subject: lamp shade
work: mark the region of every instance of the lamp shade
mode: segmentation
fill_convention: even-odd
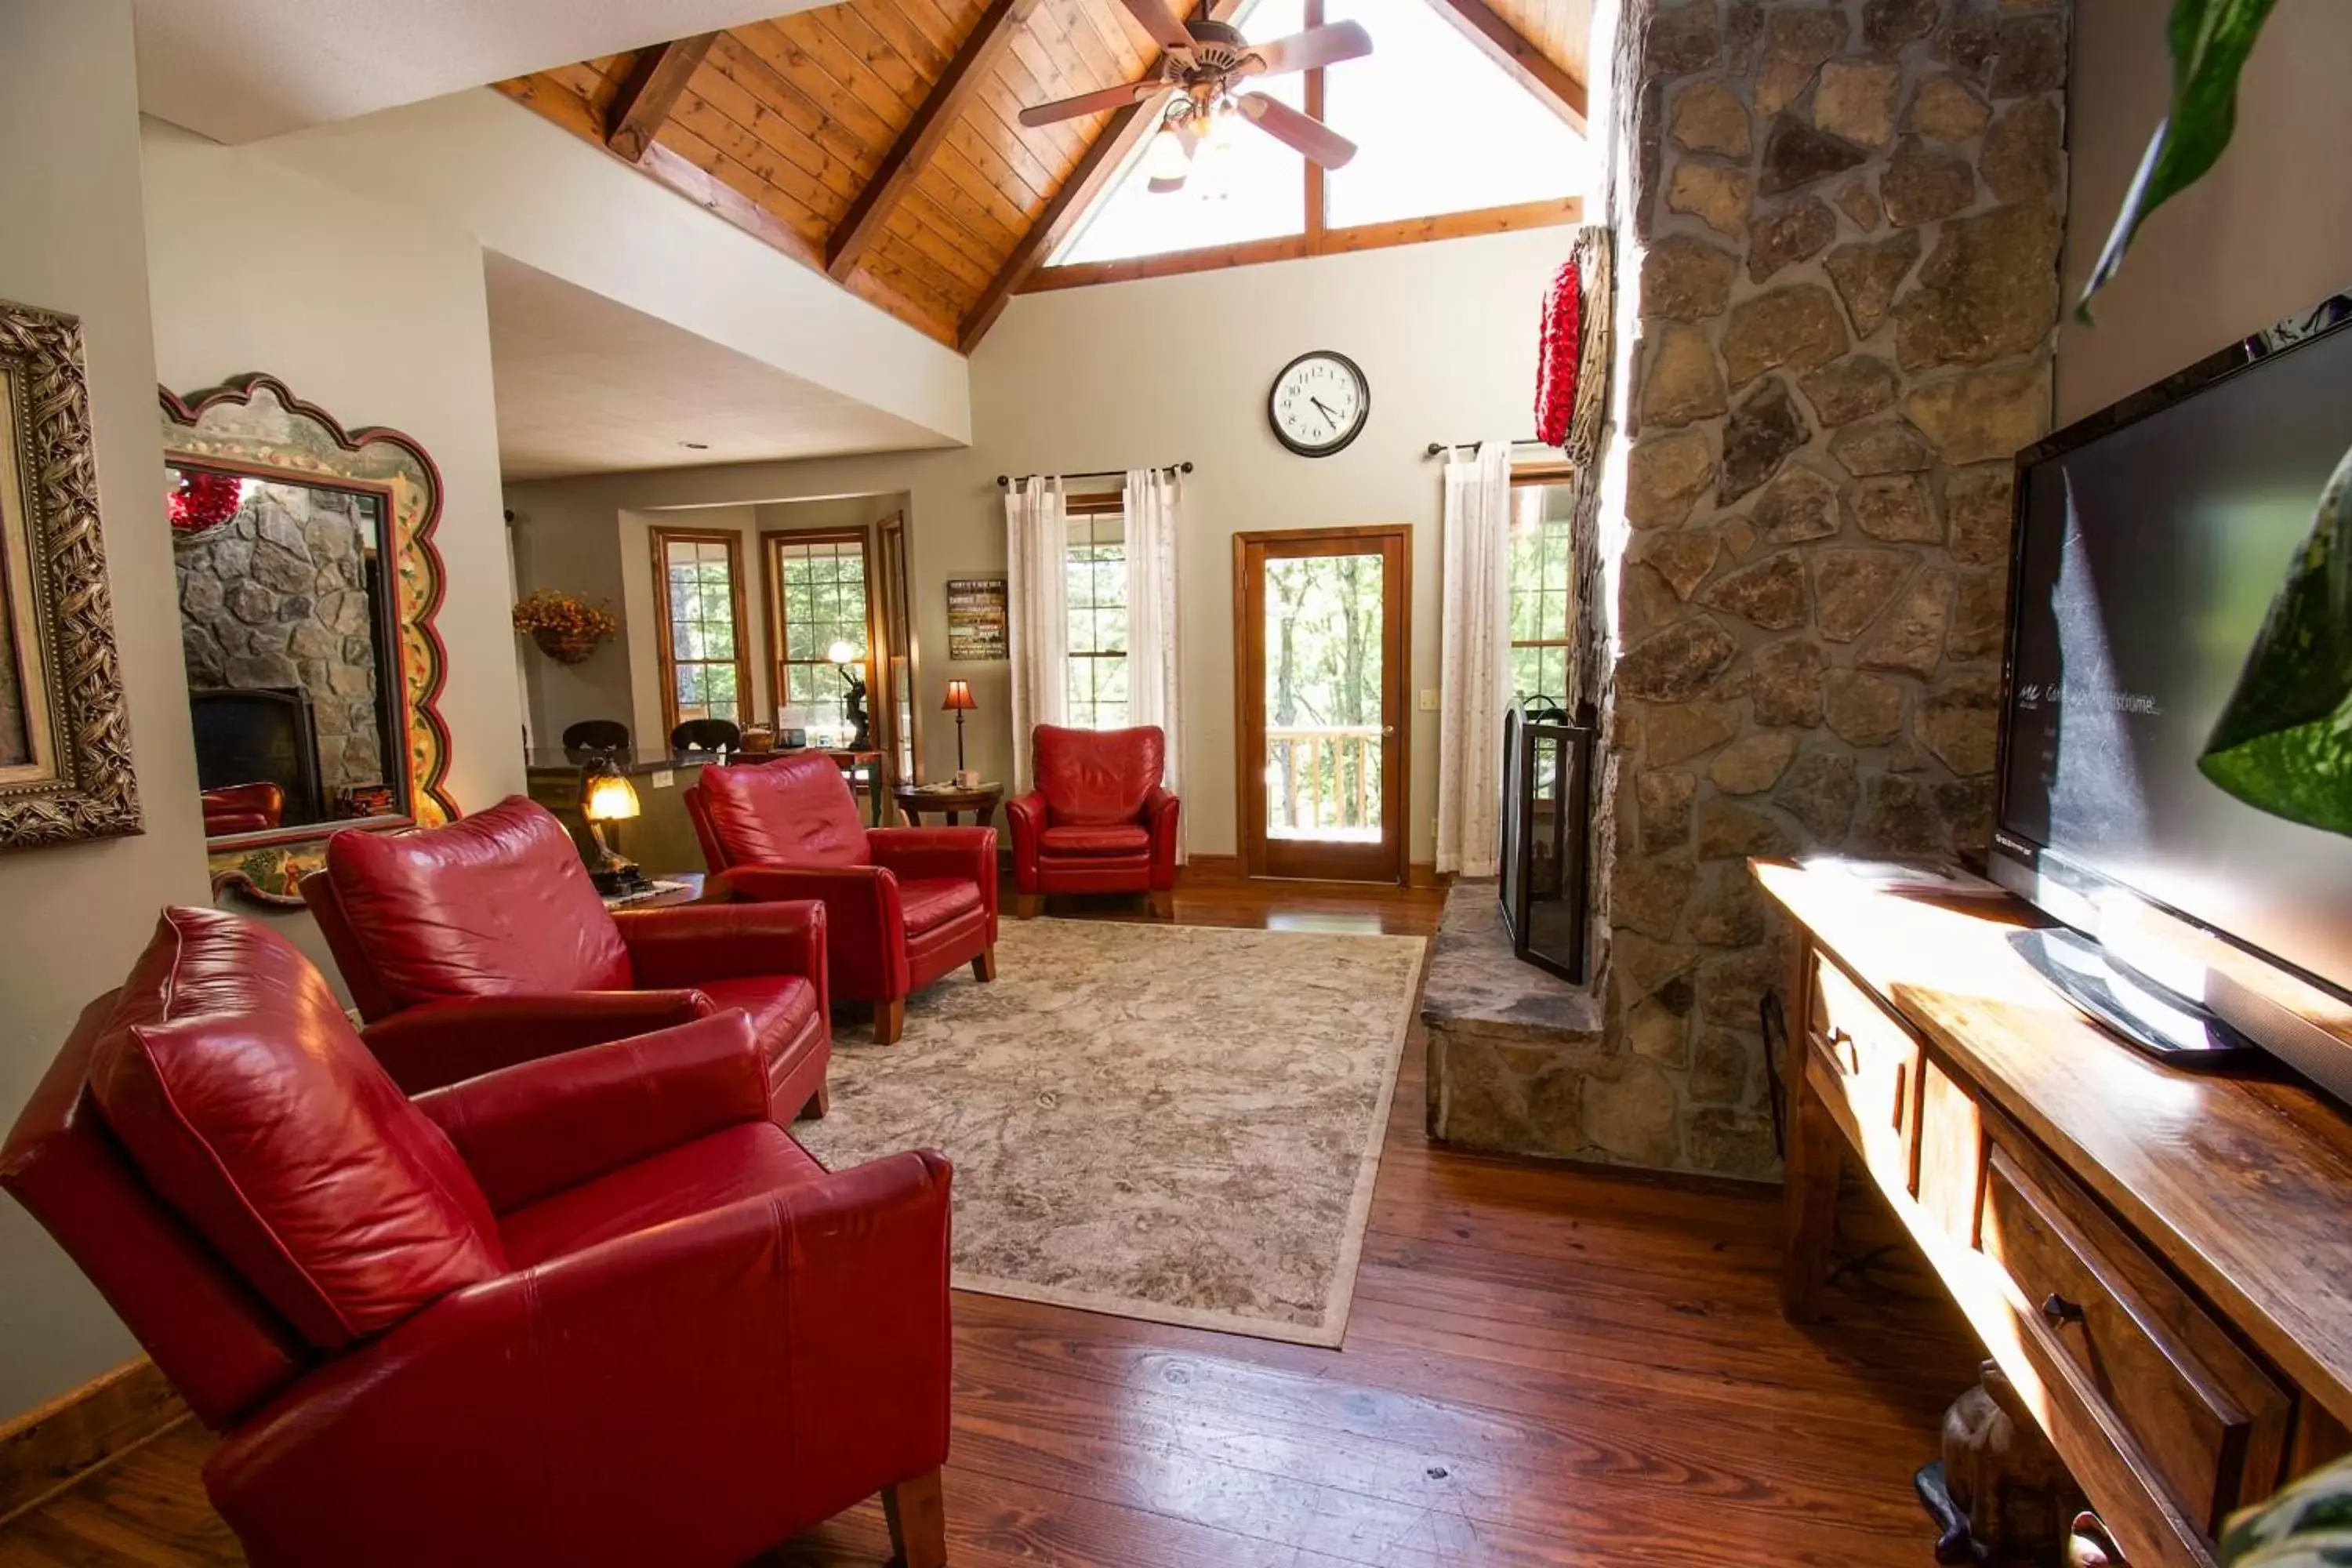
[[[947,682],[945,700],[942,705],[942,710],[976,711],[978,705],[966,679],[951,679]]]
[[[613,772],[591,773],[586,782],[583,807],[583,816],[591,822],[608,822],[633,819],[640,815],[641,805],[634,787],[625,776]]]

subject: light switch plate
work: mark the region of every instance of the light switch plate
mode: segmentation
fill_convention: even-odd
[[[1423,689],[1418,695],[1420,710],[1433,712],[1440,710],[1440,693],[1437,689]]]
[[[650,786],[656,789],[673,788],[675,778],[674,772],[667,770],[658,770],[650,774]]]

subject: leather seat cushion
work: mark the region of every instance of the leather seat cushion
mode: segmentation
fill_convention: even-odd
[[[898,886],[905,929],[911,935],[928,931],[966,912],[981,910],[984,906],[979,885],[967,878],[900,879]]]
[[[1039,836],[1040,849],[1045,854],[1059,857],[1128,856],[1147,853],[1151,846],[1149,830],[1139,824],[1113,825],[1059,826],[1046,827]]]
[[[807,1025],[815,1013],[815,989],[808,980],[796,975],[731,978],[700,983],[692,988],[702,992],[721,1008],[741,1008],[751,1018],[755,1037],[772,1058],[780,1047],[799,1034]]]
[[[762,1121],[732,1127],[628,1165],[510,1213],[499,1222],[507,1258],[512,1268],[525,1268],[618,1237],[751,1197],[823,1180],[825,1170],[779,1126]]]

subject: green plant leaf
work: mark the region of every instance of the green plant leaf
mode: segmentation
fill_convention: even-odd
[[[2276,0],[2174,0],[2168,30],[2174,68],[2168,113],[2157,129],[2112,230],[2077,304],[2077,320],[2090,323],[2089,300],[2116,276],[2142,224],[2166,202],[2191,185],[2211,169],[2227,147],[2234,130],[2240,74]]]
[[[2332,832],[2352,837],[2352,453],[2347,453],[2323,492],[2311,532],[2290,563],[2289,572],[2197,765],[2210,781],[2260,810]]]

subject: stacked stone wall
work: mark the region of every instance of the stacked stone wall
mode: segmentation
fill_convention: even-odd
[[[1630,384],[1619,387],[1622,477],[1595,536],[1617,542],[1609,725],[1611,1035],[1647,1068],[1622,1072],[1612,1092],[1651,1101],[1639,1125],[1671,1130],[1617,1157],[1688,1169],[1764,1176],[1775,1167],[1757,1002],[1784,976],[1782,942],[1745,867],[1748,857],[1832,849],[1867,855],[1939,857],[1980,853],[1989,834],[2014,452],[2047,430],[2065,190],[2063,120],[2069,15],[2051,0],[1849,0],[1840,4],[1626,0],[1615,119],[1621,332],[1633,335]]]

